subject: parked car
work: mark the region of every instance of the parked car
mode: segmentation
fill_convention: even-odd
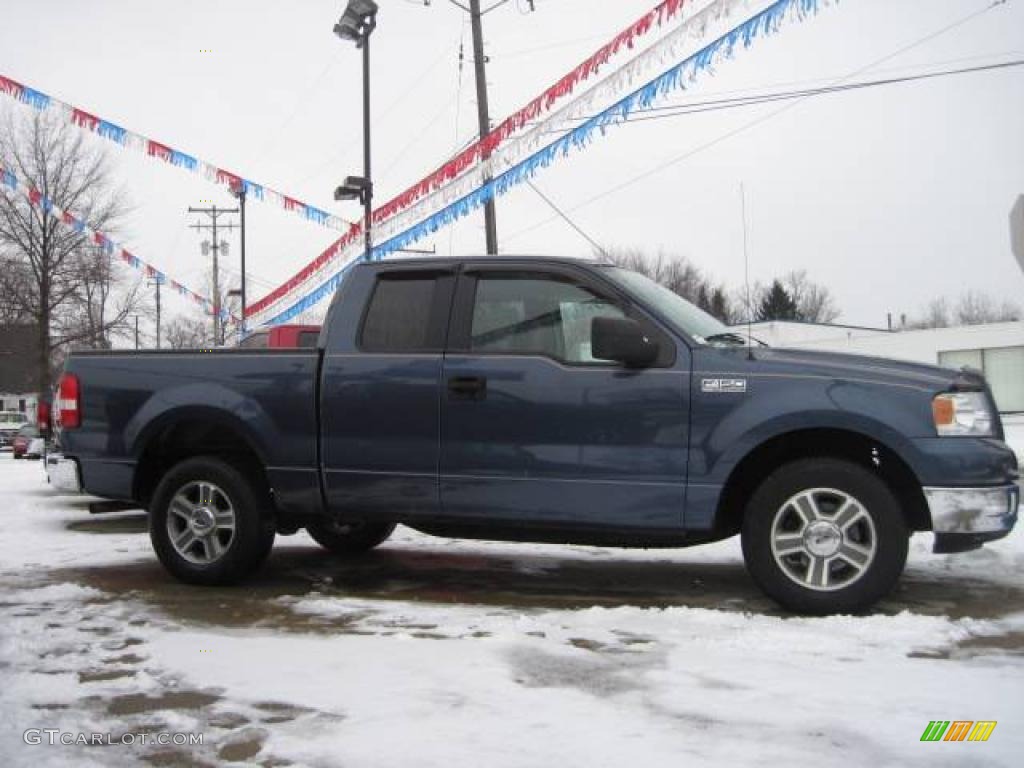
[[[304,348],[311,348],[316,347],[321,327],[316,325],[280,325],[272,328],[259,330],[250,334],[238,344],[239,348],[249,349]]]
[[[22,411],[0,411],[0,449],[11,448],[15,438],[22,427],[30,422],[28,418]]]
[[[386,540],[398,522],[438,536],[619,546],[680,547],[741,535],[747,570],[766,593],[790,610],[819,613],[864,609],[888,593],[903,570],[911,531],[933,531],[935,552],[961,552],[1007,535],[1017,520],[1018,468],[984,378],[975,372],[846,355],[755,347],[697,308],[644,276],[610,265],[575,260],[492,258],[369,262],[354,267],[332,302],[317,349],[72,352],[59,383],[60,471],[68,481],[102,497],[136,502],[148,508],[152,544],[163,565],[180,580],[198,584],[233,583],[251,574],[267,556],[275,536],[305,528],[322,546],[345,557],[365,552]]]
[[[12,442],[13,456],[16,459],[27,458],[39,458],[43,455],[44,449],[44,441],[40,434],[39,429],[34,425],[30,424],[26,424],[17,432]]]

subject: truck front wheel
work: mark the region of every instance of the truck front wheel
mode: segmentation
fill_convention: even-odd
[[[332,553],[349,556],[361,554],[374,548],[388,539],[396,527],[395,523],[382,523],[360,522],[346,523],[324,520],[307,525],[307,531],[317,543]]]
[[[886,484],[868,469],[849,461],[822,458],[796,461],[773,472],[752,495],[746,508],[741,541],[748,571],[764,592],[784,607],[801,613],[818,614],[842,613],[866,609],[890,592],[903,570],[906,561],[909,533],[898,503]]]
[[[250,575],[262,564],[272,547],[275,531],[269,495],[255,482],[237,467],[216,457],[197,457],[181,462],[168,471],[157,487],[149,508],[149,526],[152,545],[162,564],[180,581],[202,585],[222,585],[236,582]]]

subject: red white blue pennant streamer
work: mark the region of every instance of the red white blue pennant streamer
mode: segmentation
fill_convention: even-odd
[[[556,105],[601,71],[614,57],[625,51],[632,51],[640,40],[690,12],[701,3],[697,0],[662,0],[653,8],[620,32],[526,105],[509,116],[482,139],[470,145],[440,167],[376,209],[372,214],[376,235],[382,234],[381,223],[404,211],[458,177],[493,152],[514,134],[553,109]],[[362,239],[361,227],[357,222],[347,233],[294,275],[267,295],[247,307],[246,316],[263,313],[316,278],[318,273],[339,259],[352,256]],[[426,215],[425,205],[417,205],[415,210],[404,221]],[[389,225],[386,233],[394,234],[401,230]],[[426,206],[436,204],[436,197]]]
[[[88,240],[103,249],[106,254],[112,258],[116,255],[121,262],[151,278],[170,286],[172,291],[199,306],[208,314],[213,314],[214,306],[211,300],[191,290],[184,285],[128,251],[123,245],[115,241],[102,232],[92,228],[83,220],[72,213],[59,207],[32,185],[27,183],[10,170],[0,167],[0,186],[20,193],[35,207],[85,236]],[[230,318],[230,313],[222,307],[220,313],[222,319],[226,320]]]
[[[749,13],[751,7],[765,8],[772,0],[709,0],[702,6],[698,3],[687,4],[683,14],[681,1],[669,9],[663,2],[646,17],[649,25],[662,23],[662,16],[650,16],[659,10],[679,20],[677,27],[632,60],[520,136],[504,141],[494,154],[473,166],[462,166],[459,174],[446,185],[433,191],[422,191],[422,196],[410,207],[401,210],[375,227],[375,240],[382,242],[398,234],[483,185],[488,178],[493,178],[550,143],[551,136],[568,130],[570,126],[598,112],[640,82],[673,63],[683,60],[687,54],[732,26],[734,17],[741,11]],[[318,277],[317,273],[339,260],[343,262],[361,253],[361,228],[354,228],[288,281],[247,308],[247,317],[271,311],[291,293],[303,290]],[[550,110],[550,101],[545,102]]]
[[[683,20],[679,26],[625,65],[600,81],[583,94],[532,127],[528,132],[502,145],[493,155],[433,194],[421,200],[420,204],[401,213],[387,223],[385,236],[405,231],[417,221],[480,188],[490,178],[497,177],[526,157],[533,155],[551,142],[551,136],[562,133],[599,112],[618,99],[621,95],[669,65],[686,59],[689,54],[733,25],[738,11],[749,13],[752,7],[766,8],[772,0],[713,0]],[[692,80],[696,73],[692,71],[689,76]]]
[[[155,140],[128,130],[116,124],[4,76],[0,74],[0,92],[41,112],[54,111],[67,123],[89,131],[120,146],[136,150],[150,157],[199,175],[211,182],[227,185],[232,190],[243,188],[248,198],[272,204],[301,216],[305,220],[336,230],[346,231],[352,223],[266,186],[255,182]]]
[[[830,0],[778,0],[613,104],[483,185],[420,222],[374,247],[371,256],[375,261],[404,248],[467,215],[495,197],[532,178],[539,171],[576,149],[584,149],[598,135],[603,135],[607,128],[623,123],[636,110],[645,109],[668,94],[684,88],[700,74],[712,71],[718,62],[732,57],[738,45],[748,49],[758,38],[776,33],[785,21],[801,21]],[[333,294],[346,274],[356,262],[351,262],[311,292],[265,322],[264,326],[288,322],[297,315],[308,311],[323,299]]]

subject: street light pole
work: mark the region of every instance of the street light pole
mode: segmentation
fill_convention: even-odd
[[[372,202],[373,192],[371,170],[370,100],[370,38],[368,32],[363,39],[363,130],[364,156],[364,177],[367,181],[367,185],[363,195],[365,251],[364,260],[369,261],[372,253]]]
[[[365,244],[364,260],[370,260],[372,253],[372,209],[373,187],[371,172],[370,101],[370,62],[369,39],[376,26],[377,3],[372,0],[350,0],[333,31],[338,37],[355,43],[356,47],[362,49],[363,77],[363,129],[364,165],[362,177],[347,176],[344,184],[336,188],[334,195],[335,200],[359,199],[365,211],[363,224]]]
[[[231,194],[239,200],[240,220],[240,249],[241,271],[240,290],[236,292],[232,290],[231,295],[239,295],[241,304],[241,331],[245,332],[246,306],[246,221],[245,217],[247,193],[244,181],[231,186]]]

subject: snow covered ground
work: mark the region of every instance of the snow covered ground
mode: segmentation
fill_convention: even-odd
[[[3,766],[189,764],[398,766],[845,765],[1018,766],[1024,749],[1024,545],[1019,532],[975,552],[954,556],[930,555],[931,535],[914,536],[908,570],[897,592],[870,616],[815,619],[785,617],[748,582],[735,541],[686,550],[640,551],[447,541],[403,530],[372,556],[348,563],[331,559],[303,535],[281,539],[266,570],[253,584],[234,589],[194,589],[172,582],[154,561],[139,513],[90,517],[83,498],[57,496],[46,486],[40,465],[0,454],[0,760]],[[201,732],[202,746],[25,744],[26,729],[113,734]],[[920,743],[929,720],[996,720],[999,724],[987,743]]]

